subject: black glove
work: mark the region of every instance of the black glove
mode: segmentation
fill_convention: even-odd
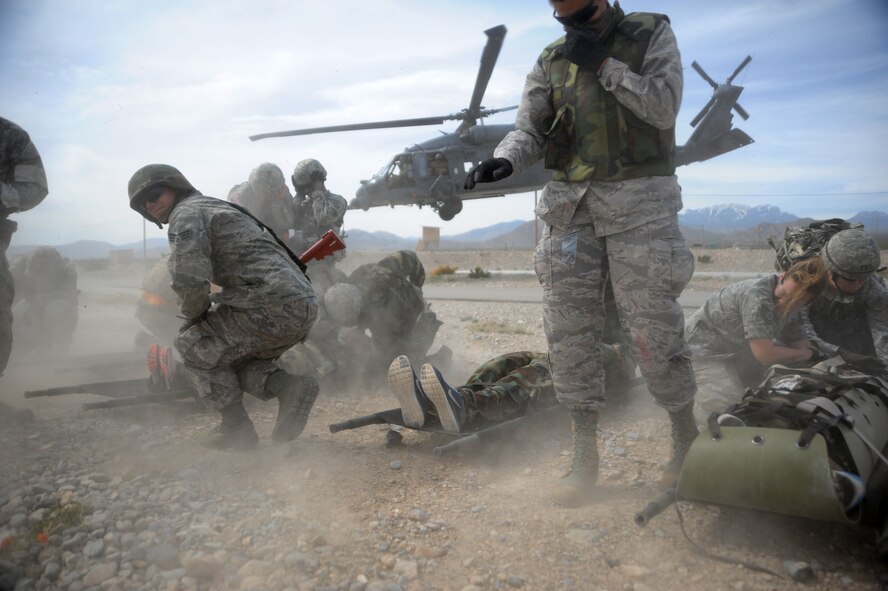
[[[487,183],[499,181],[510,176],[513,172],[513,166],[506,158],[492,158],[483,161],[470,170],[465,180],[464,187],[467,191],[473,189],[477,183]]]
[[[581,67],[587,68],[597,73],[603,62],[609,56],[603,41],[596,32],[588,28],[566,27],[567,32],[564,47],[564,56],[571,62]]]

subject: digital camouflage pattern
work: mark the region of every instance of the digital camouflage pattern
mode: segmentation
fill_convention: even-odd
[[[549,346],[551,368],[559,402],[599,411],[606,403],[605,360],[600,346],[605,340],[605,306],[603,295],[609,281],[614,293],[613,303],[648,388],[658,403],[668,410],[679,410],[692,400],[695,390],[694,378],[684,337],[684,318],[677,299],[693,273],[693,256],[683,241],[675,216],[648,224],[640,228],[605,237],[596,236],[593,225],[579,225],[564,229],[548,226],[535,252],[535,268],[543,290],[543,322]]]
[[[464,384],[456,389],[464,396],[469,410],[478,412],[487,421],[503,421],[523,414],[529,406],[550,406],[557,403],[546,354],[524,351],[501,355],[486,362],[477,368]]]
[[[801,312],[797,311],[785,317],[777,312],[774,292],[780,280],[776,274],[756,279],[750,279],[729,285],[709,298],[687,321],[687,340],[695,358],[716,355],[732,355],[748,348],[747,339],[768,339],[788,344],[801,339],[808,339],[812,335],[806,330]]]
[[[828,290],[806,308],[804,312],[805,318],[815,336],[813,340],[824,353],[831,355],[837,354],[839,347],[857,354],[874,356],[888,362],[888,289],[883,280],[872,273],[859,291],[849,295],[837,295]]]
[[[239,401],[244,391],[259,397],[265,396],[265,381],[277,368],[273,361],[287,349],[304,340],[316,318],[317,305],[311,285],[296,263],[270,233],[248,216],[223,201],[196,193],[177,202],[170,216],[168,233],[171,250],[169,265],[173,289],[180,297],[180,313],[186,322],[174,343],[186,367],[195,375],[198,392],[209,406],[217,410]],[[210,296],[210,282],[220,287],[221,291]]]
[[[775,251],[775,268],[779,273],[788,270],[794,263],[813,256],[819,256],[826,243],[835,235],[844,230],[855,228],[862,228],[862,224],[852,224],[842,219],[834,218],[832,219],[812,222],[806,226],[792,226],[785,229],[783,241],[777,245],[770,237],[768,242]]]
[[[677,213],[682,207],[680,189],[674,175],[667,174],[627,179],[619,182],[552,180],[544,189],[536,213],[546,223],[564,228],[572,223],[594,223],[599,236],[607,236]],[[587,83],[596,85],[597,95],[612,97],[643,124],[654,130],[668,130],[674,128],[676,115],[680,107],[683,82],[680,56],[672,30],[665,19],[659,21],[651,35],[639,70],[613,57],[606,62],[597,80],[591,79]],[[549,85],[549,75],[542,54],[528,76],[516,120],[516,129],[508,134],[495,150],[494,156],[508,159],[517,173],[533,165],[546,153],[557,111]],[[571,173],[570,178],[582,178],[582,174]]]
[[[267,226],[283,241],[297,250],[302,244],[302,240],[293,241],[294,235],[298,230],[297,214],[295,205],[287,187],[283,173],[277,165],[270,163],[263,163],[252,171],[247,182],[236,186],[230,191],[228,200],[244,207]],[[302,253],[298,250],[297,255]]]
[[[879,246],[875,239],[861,229],[850,229],[839,232],[829,239],[821,253],[826,269],[847,279],[856,280],[865,280],[876,271],[880,265],[880,253]]]
[[[0,376],[5,371],[12,348],[12,309],[15,293],[14,284],[6,257],[6,251],[17,226],[15,221],[8,219],[9,215],[16,212],[29,210],[39,204],[48,194],[47,179],[41,158],[29,136],[22,128],[0,116]]]
[[[565,36],[544,49],[540,59],[550,88],[554,119],[547,133],[545,168],[555,169],[554,180],[578,182],[589,180],[612,181],[641,177],[672,175],[675,170],[673,155],[675,146],[674,126],[661,130],[646,123],[625,107],[599,81],[595,73],[569,61],[564,54]],[[629,66],[631,71],[641,72],[648,43],[658,24],[666,18],[662,15],[635,13],[626,18],[617,5],[596,29],[606,41],[609,56]]]

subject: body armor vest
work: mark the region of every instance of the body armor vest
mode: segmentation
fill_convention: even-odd
[[[563,56],[564,36],[547,47],[541,55],[555,112],[554,120],[546,133],[548,139],[545,156],[545,167],[555,170],[554,179],[560,181],[613,181],[650,176],[666,176],[674,173],[674,128],[660,130],[645,122],[617,101],[613,94],[604,89],[595,72],[572,63]],[[660,22],[668,18],[664,15],[645,13],[632,13],[619,19],[613,32],[607,39],[608,55],[628,65],[632,72],[639,73],[653,32]]]
[[[820,297],[809,305],[809,318],[817,336],[827,342],[852,352],[873,357],[877,356],[868,319],[866,302],[859,298],[854,298],[849,302],[827,297]]]

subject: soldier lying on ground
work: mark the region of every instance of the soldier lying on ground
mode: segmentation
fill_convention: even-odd
[[[506,421],[523,415],[530,408],[543,408],[556,405],[557,401],[546,353],[521,351],[504,354],[487,361],[477,368],[463,385],[455,388],[447,383],[440,370],[430,363],[423,364],[418,378],[408,358],[402,354],[393,360],[388,371],[388,380],[391,391],[399,401],[405,425],[412,428],[422,428],[428,416],[436,416],[447,432],[458,433],[475,420],[491,423]],[[627,390],[626,375],[620,371],[625,362],[618,347],[602,344],[602,356],[610,378],[608,382],[613,389]]]
[[[766,368],[774,364],[798,363],[811,360],[817,352],[804,323],[801,309],[822,294],[828,283],[822,260],[815,257],[797,262],[786,272],[732,284],[711,297],[688,319],[686,327],[687,341],[694,356],[693,362],[698,388],[695,416],[698,422],[704,422],[708,415],[738,401],[746,388],[758,384]]]

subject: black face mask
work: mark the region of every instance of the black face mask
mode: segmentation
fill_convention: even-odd
[[[563,16],[558,16],[556,12],[553,9],[553,16],[557,21],[563,25],[573,27],[579,27],[587,23],[597,11],[597,7],[595,4],[594,0],[590,0],[588,4],[571,15]]]

